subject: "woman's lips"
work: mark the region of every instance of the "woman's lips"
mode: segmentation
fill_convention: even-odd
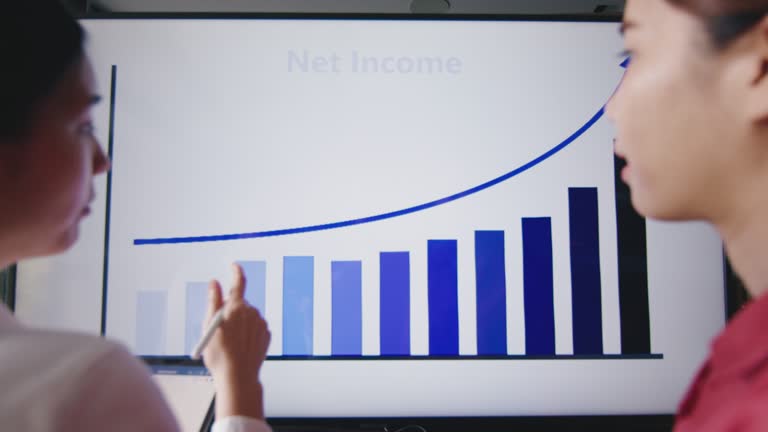
[[[621,173],[621,177],[624,182],[628,184],[630,176],[631,172],[631,169],[629,165],[627,165],[622,169]]]
[[[613,141],[614,149],[614,154],[620,159],[624,161],[626,165],[621,171],[620,175],[622,179],[625,183],[628,183],[629,177],[631,173],[631,169],[628,163],[625,155],[618,145],[618,141],[615,137]]]

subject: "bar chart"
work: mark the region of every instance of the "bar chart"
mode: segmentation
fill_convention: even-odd
[[[432,88],[433,99],[408,97],[415,114],[428,116],[430,125],[394,108],[398,104],[370,105],[364,100],[337,108],[358,116],[361,122],[334,129],[345,132],[332,140],[327,133],[282,126],[257,140],[248,127],[232,134],[222,148],[214,148],[193,135],[196,147],[178,147],[173,165],[177,175],[167,176],[160,158],[151,161],[155,175],[137,184],[117,182],[114,224],[105,282],[107,334],[118,336],[141,355],[188,355],[201,334],[206,311],[208,279],[234,260],[242,266],[247,281],[246,300],[265,316],[273,336],[268,357],[275,359],[431,359],[480,358],[561,359],[664,358],[651,345],[652,313],[645,244],[645,220],[634,212],[610,145],[611,129],[603,119],[605,97],[614,89],[606,83],[603,94],[580,95],[602,108],[584,113],[583,104],[565,103],[567,92],[579,91],[566,80],[556,81],[561,91],[508,99],[491,90],[476,102],[485,107],[487,97],[510,110],[501,117],[468,116],[469,123],[453,116],[450,103],[438,106],[433,102],[447,82]],[[306,121],[323,131],[338,120],[334,110],[306,109]],[[200,175],[198,168],[214,161],[238,167],[220,175]],[[398,119],[400,126],[387,134],[371,133],[383,118]],[[353,84],[393,101],[394,94],[364,80]],[[349,111],[349,106],[375,106],[377,113]],[[122,162],[139,173],[145,158]],[[295,102],[318,103],[305,93],[295,92]],[[521,100],[531,101],[538,109],[522,108]],[[266,145],[278,136],[281,145]]]
[[[571,279],[573,354],[559,356],[556,350],[556,327],[553,266],[553,216],[524,217],[496,230],[477,230],[472,233],[474,245],[448,238],[423,239],[427,260],[415,260],[411,250],[379,250],[376,261],[354,260],[323,260],[307,255],[284,256],[280,262],[240,261],[247,280],[246,299],[264,315],[267,311],[267,273],[275,271],[282,295],[282,338],[272,342],[281,345],[279,359],[338,359],[361,358],[397,359],[464,358],[460,352],[459,263],[460,248],[470,248],[474,259],[476,323],[476,358],[483,358],[638,358],[663,358],[651,352],[647,333],[635,329],[650,328],[650,316],[632,317],[632,331],[622,332],[623,353],[606,355],[603,345],[602,299],[598,202],[598,187],[572,187],[567,189]],[[167,299],[163,292],[138,291],[136,299],[137,316],[136,347],[147,352],[159,352],[165,344]],[[411,345],[412,270],[424,266],[427,277],[427,307],[417,312],[428,317],[428,354],[414,355]],[[322,274],[330,276],[331,298],[331,355],[316,356],[315,321],[316,272],[322,267],[330,268]],[[523,282],[525,353],[511,354],[508,345],[507,275],[511,272],[521,273]],[[378,284],[373,288],[379,299],[379,334],[377,355],[363,355],[363,308],[364,272],[378,269]],[[191,281],[185,285],[184,346],[187,354],[199,339],[206,307],[206,283]],[[509,244],[506,239],[507,230],[519,230],[523,244]],[[522,249],[522,261],[516,266],[506,257],[513,248]],[[634,286],[632,295],[635,302],[649,302]]]

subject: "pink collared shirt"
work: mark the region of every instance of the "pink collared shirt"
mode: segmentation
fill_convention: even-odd
[[[147,368],[121,345],[96,337],[76,333],[41,330],[28,328],[18,323],[6,308],[0,304],[0,426],[2,430],[32,432],[75,431],[81,432],[178,431],[178,427],[168,406],[156,385],[152,381]],[[267,432],[272,431],[265,422],[245,417],[230,417],[216,422],[213,432]]]
[[[701,369],[691,388],[679,408],[675,432],[768,432],[768,295],[764,295],[743,309],[714,341],[709,359]]]

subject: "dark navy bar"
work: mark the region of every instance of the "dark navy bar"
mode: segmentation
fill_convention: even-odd
[[[410,257],[408,252],[382,252],[380,256],[380,324],[381,356],[407,356],[411,353],[410,338]]]
[[[598,198],[597,188],[569,188],[570,240],[572,296],[573,333],[574,355],[603,355],[601,289],[599,234]]]
[[[477,329],[478,355],[507,355],[506,288],[504,231],[476,231],[475,236],[475,256],[477,300]]]
[[[439,356],[458,355],[459,351],[458,316],[458,281],[457,240],[429,240],[428,245],[428,275],[429,331],[429,352],[431,356]]]
[[[621,341],[622,353],[626,355],[643,355],[651,353],[651,342],[649,298],[646,221],[633,207],[629,187],[621,178],[621,172],[627,163],[621,158],[614,157],[618,245],[619,285],[619,292],[621,327]]]
[[[551,222],[551,218],[524,218],[522,222],[523,230],[523,258],[526,350],[527,355],[555,355],[555,335],[553,285],[553,264]]]

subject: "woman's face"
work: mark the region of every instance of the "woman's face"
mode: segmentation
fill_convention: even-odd
[[[625,45],[632,58],[623,81],[607,108],[608,115],[617,125],[616,153],[629,163],[622,176],[630,186],[634,207],[645,216],[671,220],[720,218],[740,192],[751,187],[746,180],[759,170],[764,172],[762,156],[756,151],[765,145],[755,145],[755,126],[761,119],[758,110],[750,110],[749,101],[764,84],[765,63],[755,54],[749,38],[743,38],[724,50],[717,50],[711,45],[702,20],[664,0],[628,0],[624,20]]]
[[[78,236],[79,223],[90,212],[89,205],[94,198],[93,177],[108,170],[109,162],[93,134],[91,108],[97,100],[94,74],[89,61],[85,58],[71,67],[54,91],[39,107],[28,131],[21,138],[0,142],[0,199],[4,206],[0,214],[0,248],[0,257],[15,260],[28,257],[51,254],[65,250],[73,244]]]

